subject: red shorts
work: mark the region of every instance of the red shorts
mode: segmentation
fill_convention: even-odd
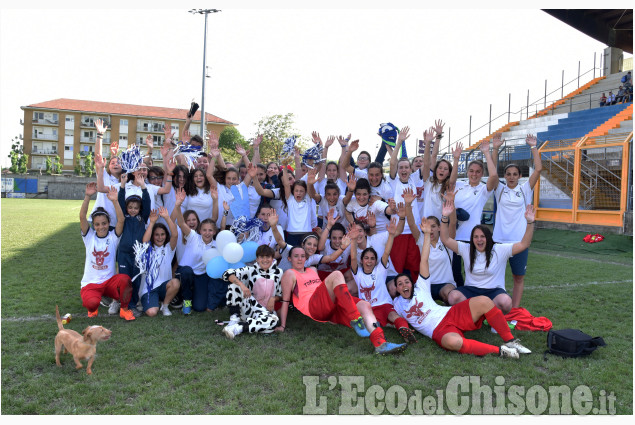
[[[130,277],[124,274],[117,274],[100,284],[96,284],[92,283],[85,286],[80,290],[80,296],[84,305],[89,311],[93,311],[98,308],[102,296],[106,296],[114,299],[120,302],[122,308],[127,308],[131,293],[132,285]]]
[[[323,281],[334,271],[329,271],[317,270],[318,275],[321,280]],[[340,271],[343,275],[351,268],[346,268],[342,270],[338,270],[336,271]]]
[[[457,333],[463,337],[463,332],[475,330],[480,328],[484,319],[483,315],[475,324],[473,321],[471,311],[469,305],[469,298],[451,307],[447,314],[435,329],[432,335],[432,339],[440,346],[442,337],[448,333]]]
[[[414,282],[418,278],[420,262],[420,251],[416,243],[412,234],[402,234],[395,237],[392,249],[390,254],[390,258],[395,269],[398,273],[402,273],[405,270],[410,270],[413,275],[411,279]]]
[[[332,322],[350,327],[350,319],[344,310],[332,300],[327,288],[323,281],[315,290],[310,299],[309,306],[310,317],[315,320],[325,322]],[[361,300],[358,298],[351,295],[353,301],[355,305]]]
[[[388,319],[389,314],[394,311],[396,313],[392,304],[384,304],[382,305],[372,307],[373,312],[377,320],[382,327],[385,327],[389,322],[392,323]]]

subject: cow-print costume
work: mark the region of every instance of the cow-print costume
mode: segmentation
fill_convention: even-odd
[[[252,291],[252,295],[245,299],[242,291],[240,287],[233,283],[229,283],[226,299],[231,314],[238,314],[241,323],[246,323],[244,330],[250,333],[260,332],[263,333],[271,333],[280,321],[274,313],[269,311],[257,301],[253,295],[254,284],[258,278],[270,279],[274,281],[275,287],[274,296],[282,296],[281,284],[282,270],[278,268],[275,259],[269,269],[263,269],[256,263],[252,266],[248,266],[237,269],[229,269],[222,276],[223,280],[228,281],[230,276],[234,275],[240,280]]]

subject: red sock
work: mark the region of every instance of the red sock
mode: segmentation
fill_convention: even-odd
[[[463,338],[463,344],[458,353],[465,354],[472,354],[478,356],[483,356],[489,354],[499,354],[499,347],[484,343],[474,340]]]
[[[409,328],[409,324],[408,323],[404,318],[400,317],[393,322],[395,326],[397,329],[402,328],[402,327]]]
[[[491,327],[494,328],[504,341],[506,342],[514,339],[506,320],[499,308],[494,307],[489,311],[484,314],[484,315]]]
[[[374,347],[377,347],[386,342],[385,336],[382,329],[380,328],[376,328],[370,335],[370,340]]]
[[[334,287],[333,290],[335,297],[335,304],[343,309],[350,322],[357,319],[361,316],[353,299],[348,289],[346,284],[341,284]]]

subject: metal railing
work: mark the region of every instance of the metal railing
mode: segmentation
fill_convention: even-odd
[[[58,135],[48,134],[34,134],[33,138],[35,139],[46,140],[51,140],[58,141]]]
[[[95,143],[96,141],[96,136],[90,137],[81,136],[80,138],[80,142],[91,143]],[[107,144],[111,143],[111,139],[108,137],[109,138],[104,138],[102,141],[103,144]]]
[[[138,124],[137,127],[137,131],[146,132],[150,132],[163,133],[163,124],[154,124],[146,125]]]
[[[33,124],[48,125],[59,125],[59,118],[58,120],[54,120],[44,119],[33,118],[32,121]]]
[[[56,150],[38,150],[34,149],[31,153],[37,155],[45,155],[54,154],[58,154],[58,151]]]

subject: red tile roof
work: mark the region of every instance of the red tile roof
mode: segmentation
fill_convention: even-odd
[[[138,116],[176,120],[185,120],[188,109],[183,109],[135,105],[70,99],[63,98],[29,105],[21,108],[35,108],[64,110],[106,114]],[[235,124],[211,114],[206,113],[206,122],[210,123]],[[194,116],[194,121],[202,119],[200,108]]]

